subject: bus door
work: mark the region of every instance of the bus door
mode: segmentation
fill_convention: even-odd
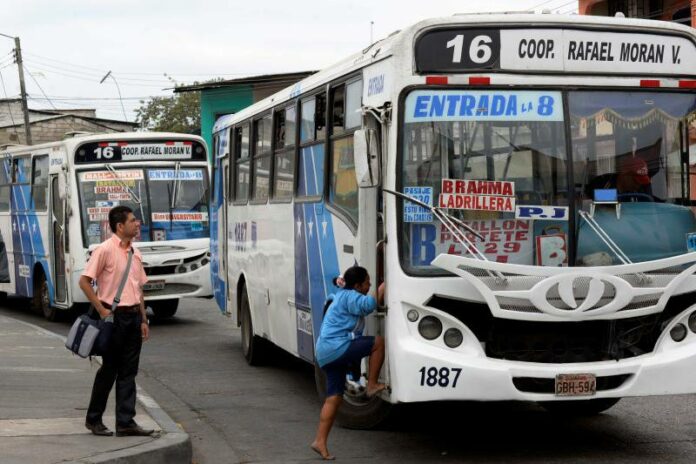
[[[228,283],[228,254],[229,250],[227,236],[228,238],[228,205],[230,201],[229,193],[230,185],[230,157],[226,153],[220,164],[221,165],[223,198],[221,208],[221,217],[220,221],[222,226],[221,231],[222,242],[220,262],[220,273],[223,277],[224,282]],[[230,286],[226,284],[225,299],[226,306],[230,299],[229,290]],[[222,310],[226,311],[227,307]]]
[[[354,151],[355,173],[358,190],[358,208],[359,214],[356,258],[363,267],[367,268],[372,278],[374,292],[384,280],[384,249],[383,216],[381,210],[381,199],[379,186],[381,182],[380,143],[381,124],[373,118],[368,118],[365,128],[356,132],[354,136]],[[368,321],[368,328],[372,334],[383,333],[381,314],[377,313],[377,318],[372,320],[381,327],[369,327],[370,321]]]
[[[228,263],[227,250],[227,211],[229,183],[229,155],[227,130],[214,137],[213,182],[213,190],[210,207],[212,212],[211,231],[211,280],[214,297],[222,314],[228,314],[228,293],[227,276]]]
[[[50,189],[51,205],[50,222],[51,226],[50,230],[51,256],[54,280],[54,306],[59,307],[68,307],[68,297],[66,271],[66,249],[67,239],[65,218],[66,214],[65,178],[65,174],[61,172],[57,174],[51,174],[50,179]]]

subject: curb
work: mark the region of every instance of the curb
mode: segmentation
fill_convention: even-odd
[[[137,386],[137,401],[160,427],[162,431],[161,435],[152,441],[115,451],[101,453],[65,462],[69,464],[155,464],[159,463],[168,464],[190,464],[192,460],[192,445],[189,435],[173,421],[165,411],[160,407],[156,401],[141,388]],[[28,326],[45,334],[60,339],[64,345],[66,337],[27,322],[12,318],[15,321]],[[102,364],[100,358],[96,357],[94,359],[97,363]]]

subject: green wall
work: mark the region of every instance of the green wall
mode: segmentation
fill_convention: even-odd
[[[205,140],[208,146],[209,152],[209,160],[212,160],[213,151],[212,140],[212,132],[216,119],[220,116],[226,114],[235,113],[251,105],[254,102],[253,85],[239,85],[219,88],[207,89],[201,90],[201,135]]]

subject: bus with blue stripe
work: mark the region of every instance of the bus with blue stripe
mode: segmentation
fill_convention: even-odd
[[[112,133],[95,135],[80,135],[60,141],[38,145],[9,147],[0,153],[0,294],[29,298],[32,306],[50,320],[56,320],[65,310],[83,308],[89,303],[79,286],[79,278],[93,249],[111,235],[107,214],[112,207],[123,205],[130,207],[140,222],[140,232],[134,243],[142,253],[145,270],[149,280],[144,290],[146,303],[158,317],[172,317],[177,310],[180,297],[212,297],[209,266],[209,171],[206,145],[201,137],[170,133]]]
[[[261,363],[268,341],[310,363],[328,299],[335,290],[332,279],[356,263],[368,269],[375,285],[386,283],[385,306],[367,318],[365,334],[385,336],[387,354],[380,381],[390,386],[375,399],[365,393],[365,362],[348,373],[339,421],[351,427],[370,427],[382,420],[393,403],[445,400],[534,401],[553,411],[590,413],[605,410],[624,397],[696,392],[696,248],[696,193],[691,190],[696,161],[696,38],[693,29],[676,24],[633,19],[542,14],[477,14],[422,21],[373,44],[358,53],[237,113],[220,118],[215,125],[211,233],[213,290],[220,309],[240,326],[243,352],[249,363]],[[324,389],[321,369],[315,369],[319,391]]]

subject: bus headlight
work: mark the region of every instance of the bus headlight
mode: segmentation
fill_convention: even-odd
[[[684,340],[687,334],[687,330],[684,324],[678,323],[670,330],[670,335],[672,339],[676,342],[680,342],[680,341]]]
[[[696,311],[695,311],[689,316],[688,323],[689,328],[692,332],[696,333]]]
[[[463,340],[463,336],[462,332],[458,329],[454,328],[450,328],[444,332],[444,341],[447,346],[451,348],[455,348],[462,344]]]
[[[416,322],[419,318],[420,317],[418,311],[414,309],[412,309],[407,312],[407,319],[411,322]]]
[[[421,335],[424,338],[428,340],[433,340],[439,337],[442,332],[443,327],[441,321],[437,318],[433,316],[424,316],[421,320],[418,325],[418,330]]]

